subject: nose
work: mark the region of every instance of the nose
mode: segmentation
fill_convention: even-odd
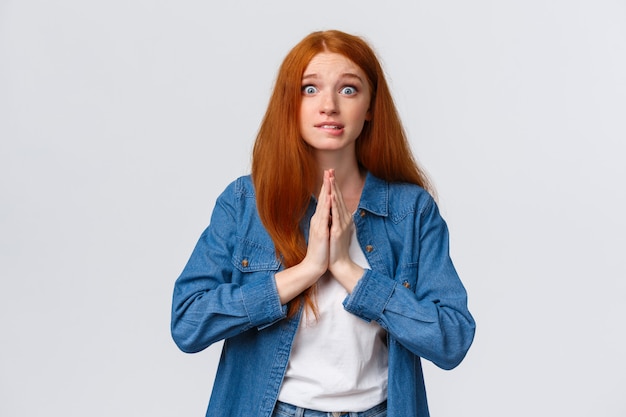
[[[327,92],[320,95],[320,113],[328,115],[332,115],[338,113],[338,109],[337,98],[333,92]]]

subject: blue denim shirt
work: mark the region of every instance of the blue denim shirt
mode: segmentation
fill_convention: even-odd
[[[225,340],[206,416],[214,417],[269,417],[277,399],[300,317],[287,318],[286,307],[280,303],[274,276],[282,267],[276,255],[272,241],[259,219],[251,177],[245,176],[232,182],[218,199],[209,225],[200,238],[186,266],[174,286],[171,329],[176,344],[185,352],[197,352],[220,340]],[[420,187],[408,184],[388,183],[368,174],[358,208],[353,217],[359,243],[370,265],[353,291],[343,302],[345,310],[367,321],[374,320],[388,332],[388,417],[425,417],[429,416],[420,358],[431,361],[443,369],[451,369],[462,361],[473,340],[475,323],[467,307],[467,295],[449,256],[447,227],[430,195]],[[313,197],[302,225],[306,237],[316,202]]]

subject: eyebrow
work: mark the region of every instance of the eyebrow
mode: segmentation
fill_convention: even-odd
[[[342,75],[341,73],[341,78],[354,78],[358,80],[363,83],[363,80],[357,74],[353,73],[343,73]],[[307,74],[303,75],[302,80],[315,79],[319,78],[317,77],[319,76],[315,73],[311,73],[313,74]]]

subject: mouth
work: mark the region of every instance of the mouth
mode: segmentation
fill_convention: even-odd
[[[331,122],[326,122],[324,123],[320,123],[315,125],[316,128],[326,129],[333,130],[340,130],[344,128],[343,124]]]

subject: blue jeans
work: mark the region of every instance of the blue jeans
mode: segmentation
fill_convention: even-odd
[[[325,412],[301,408],[296,406],[278,401],[271,416],[274,417],[387,417],[386,406],[386,401],[368,410],[360,412]]]

